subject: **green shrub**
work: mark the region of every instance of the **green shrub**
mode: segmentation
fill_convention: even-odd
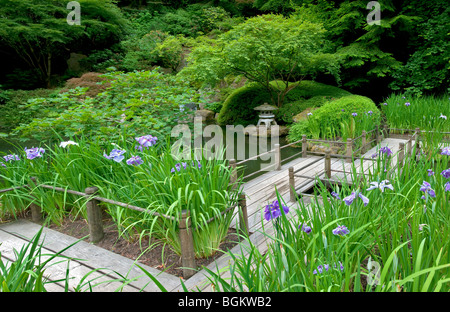
[[[342,137],[343,139],[359,136],[363,130],[372,130],[380,121],[380,112],[374,102],[369,98],[357,95],[350,95],[326,103],[319,108],[305,121],[293,125],[290,130],[289,141],[296,141],[300,140],[303,134],[315,138],[331,138]],[[352,116],[354,112],[358,116]],[[368,113],[370,111],[373,113]]]
[[[258,120],[258,115],[253,109],[257,106],[261,105],[265,102],[271,102],[269,92],[256,83],[250,83],[245,86],[237,89],[229,95],[225,101],[219,114],[218,121],[219,125],[226,125],[241,124],[243,125],[256,124]]]
[[[27,104],[28,100],[38,97],[50,97],[56,93],[55,90],[49,89],[44,89],[29,90],[2,90],[0,93],[0,108],[1,112],[0,117],[0,131],[4,131],[8,132],[18,126],[22,123],[26,123],[32,120],[32,118],[36,117],[33,113],[27,110],[24,105]]]
[[[289,92],[286,98],[286,102],[290,102],[295,101],[301,98],[305,98],[308,99],[317,96],[328,96],[338,98],[345,96],[351,95],[351,93],[347,91],[337,87],[313,81],[308,80],[304,80],[300,82],[298,87]]]
[[[295,84],[299,85],[287,93],[283,107],[276,111],[277,121],[281,123],[292,123],[292,118],[299,113],[309,107],[321,106],[325,101],[344,96],[351,95],[349,92],[336,87],[308,80],[305,80]],[[271,103],[271,96],[267,90],[261,86],[255,83],[251,83],[232,92],[225,101],[219,116],[219,122],[221,125],[234,124],[241,124],[245,125],[257,123],[258,119],[257,113],[252,109],[266,102]],[[285,84],[280,81],[272,81],[271,84],[274,88],[284,88]],[[276,97],[275,91],[272,96]]]

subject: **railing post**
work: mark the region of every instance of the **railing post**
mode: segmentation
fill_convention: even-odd
[[[407,153],[405,153],[409,156],[411,156],[412,152],[412,144],[411,137],[407,142]]]
[[[280,144],[276,144],[274,145],[275,159],[275,170],[281,170],[281,153]]]
[[[346,156],[350,157],[346,159],[346,162],[351,163],[352,161],[352,157],[351,159],[352,153],[353,155],[352,146],[353,140],[351,138],[347,138],[346,149]]]
[[[328,150],[326,150],[325,159],[325,164],[324,162],[325,168],[325,173],[327,178],[330,179],[331,177],[331,152],[328,148]]]
[[[43,219],[42,214],[41,207],[34,203],[31,203],[30,206],[31,213],[32,215],[32,221],[36,223],[42,223]],[[35,188],[37,185],[37,181],[36,177],[31,177],[30,179],[32,182],[29,186],[31,190],[31,188]],[[31,195],[34,199],[35,199],[33,195]]]
[[[90,242],[95,243],[99,242],[103,239],[104,235],[102,220],[102,212],[97,200],[93,199],[89,199],[86,205],[87,213],[87,218],[89,229],[90,238]],[[90,197],[99,191],[97,187],[89,187],[85,189],[85,193]]]
[[[294,167],[289,167],[288,171],[289,175],[289,182],[290,200],[291,202],[295,202],[296,200],[295,183],[294,171]]]
[[[397,162],[398,162],[398,166],[399,170],[403,167],[403,164],[405,156],[405,143],[401,143],[403,142],[399,143],[399,152]]]
[[[416,154],[419,150],[420,146],[419,139],[420,141],[420,128],[416,128],[415,131],[416,131],[415,138]]]
[[[376,125],[375,136],[376,141],[376,145],[379,145],[377,144],[381,141],[380,138],[380,132],[379,125]]]
[[[386,124],[384,124],[383,129],[383,135],[385,139],[388,138],[389,135],[388,130],[388,125]]]
[[[362,133],[362,141],[361,154],[364,154],[365,153],[366,145],[367,138],[367,134],[365,130],[363,130]]]
[[[239,200],[238,204],[239,208],[238,212],[239,214],[239,228],[242,234],[246,236],[250,235],[249,234],[248,223],[248,217],[247,208],[246,197],[245,193],[241,193],[239,196]]]
[[[193,239],[190,215],[190,212],[184,209],[181,214],[181,218],[179,222],[179,226],[180,232],[179,231],[181,250],[181,255],[183,270],[183,278],[186,279],[194,275],[195,273],[196,266]]]
[[[307,157],[307,137],[308,136],[304,135],[302,137],[302,157],[305,158]]]
[[[230,179],[231,189],[234,190],[237,188],[236,181],[237,183],[237,179],[236,160],[234,159],[230,159],[229,164],[231,168],[232,172],[231,171]]]

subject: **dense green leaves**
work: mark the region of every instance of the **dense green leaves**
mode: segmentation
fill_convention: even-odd
[[[285,86],[271,99],[272,103],[281,106],[287,93],[292,90],[289,86],[289,82],[299,80],[306,75],[316,74],[318,71],[329,72],[337,76],[336,58],[332,55],[322,52],[324,30],[321,25],[297,18],[285,18],[280,15],[269,14],[248,19],[243,23],[236,26],[231,30],[219,36],[217,40],[212,43],[199,46],[194,48],[190,56],[190,64],[181,72],[194,81],[203,83],[214,87],[221,79],[231,75],[242,75],[251,81],[258,83],[269,92],[271,91],[270,82],[276,80],[282,81]]]
[[[53,72],[54,61],[65,57],[71,49],[78,51],[89,51],[95,48],[106,47],[121,39],[124,32],[125,21],[118,10],[111,1],[87,0],[79,0],[80,5],[83,11],[81,25],[69,25],[66,18],[70,11],[66,9],[67,2],[62,0],[47,1],[43,0],[30,1],[22,0],[0,0],[0,15],[4,17],[0,21],[0,43],[15,54],[16,58],[20,59],[29,69],[37,70],[40,80],[45,83],[46,88],[50,86],[50,78]]]
[[[33,111],[36,118],[28,124],[23,124],[14,132],[28,138],[34,138],[40,140],[48,140],[59,136],[68,138],[83,135],[88,135],[93,138],[116,138],[125,132],[131,136],[145,132],[164,137],[170,133],[173,126],[177,124],[179,118],[187,114],[179,109],[181,105],[206,102],[204,97],[191,88],[181,79],[174,76],[162,74],[156,69],[152,71],[132,72],[133,73],[113,72],[104,75],[107,79],[105,83],[110,83],[110,88],[94,97],[84,97],[87,88],[77,88],[50,98],[37,98],[30,101],[26,105],[28,112]]]

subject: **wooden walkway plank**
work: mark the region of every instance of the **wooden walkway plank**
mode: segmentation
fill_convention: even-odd
[[[144,272],[135,266],[134,261],[84,241],[80,241],[63,253],[64,256],[72,258],[80,258],[81,254],[84,261],[79,262],[90,270],[100,268],[102,274],[107,274],[111,280],[120,278],[119,274],[130,279],[138,278],[128,285],[138,290],[143,289],[146,291],[159,291],[159,288],[145,276]],[[43,245],[46,249],[55,253],[63,249],[77,241],[77,239],[44,227],[42,239],[44,243]],[[24,238],[24,240],[29,240],[38,232],[41,227],[34,223],[24,220],[19,220],[15,222],[1,225],[1,230],[10,234]],[[175,288],[179,283],[179,279],[172,275],[160,271],[142,264],[139,264],[147,271],[158,277],[158,280],[169,289]],[[96,291],[101,291],[101,287]]]

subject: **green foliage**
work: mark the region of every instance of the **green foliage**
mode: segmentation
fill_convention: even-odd
[[[307,108],[318,107],[329,101],[339,98],[343,96],[351,95],[351,93],[342,89],[337,87],[316,82],[314,81],[304,80],[286,96],[286,102],[276,113],[276,117],[281,121],[289,124],[293,122],[293,118]]]
[[[393,74],[394,80],[390,86],[392,90],[404,90],[408,94],[414,94],[419,95],[424,94],[437,93],[441,94],[450,91],[450,34],[448,30],[450,23],[450,9],[448,6],[444,11],[429,19],[424,20],[417,26],[420,30],[419,41],[420,43],[418,47],[408,60],[405,65],[400,68]]]
[[[268,251],[262,252],[252,240],[246,239],[247,246],[238,252],[228,252],[232,263],[225,269],[206,269],[214,289],[219,292],[339,292],[448,292],[450,288],[450,260],[448,252],[450,227],[448,209],[448,196],[444,186],[446,179],[438,173],[447,168],[448,160],[438,161],[438,146],[434,145],[430,160],[415,161],[413,157],[407,157],[403,169],[387,174],[384,163],[379,157],[362,176],[354,163],[343,179],[342,185],[327,186],[318,179],[311,201],[307,203],[299,198],[295,205],[289,207],[289,212],[267,222],[261,218],[265,238],[268,243]],[[435,199],[427,195],[425,200],[420,198],[425,194],[420,190],[422,181],[428,181],[436,194]],[[389,180],[393,188],[382,191],[375,189],[368,191],[371,182],[378,182]],[[349,205],[343,200],[353,192],[358,192],[369,200],[366,207],[358,197]],[[337,235],[332,231],[342,224],[349,230],[346,235]],[[428,168],[433,168],[436,173],[433,177],[428,176]],[[308,233],[301,229],[305,225],[312,230]],[[341,199],[333,198],[331,191],[337,193]],[[281,206],[282,196],[276,192]]]
[[[67,2],[62,0],[47,1],[43,0],[30,1],[24,0],[0,0],[0,14],[4,17],[0,21],[0,39],[29,69],[38,70],[39,78],[49,88],[53,62],[65,56],[69,47],[82,51],[89,51],[93,49],[105,48],[117,42],[123,37],[126,22],[117,8],[112,1],[86,0],[79,0],[80,4],[83,9],[81,25],[71,25],[67,23],[66,17],[69,12],[66,8]]]
[[[299,18],[285,18],[280,15],[269,14],[248,19],[243,23],[235,26],[229,31],[221,35],[211,43],[200,45],[193,49],[188,60],[190,64],[180,73],[187,76],[189,80],[209,86],[215,86],[223,79],[231,75],[242,75],[252,82],[256,82],[266,89],[268,93],[273,93],[269,82],[278,80],[283,82],[284,87],[278,87],[278,93],[271,95],[271,103],[281,108],[287,94],[291,91],[290,82],[300,80],[306,75],[313,75],[319,72],[331,73],[337,77],[337,60],[333,54],[324,53],[322,49],[324,30],[321,25],[308,22]]]
[[[403,94],[392,94],[382,103],[380,103],[380,107],[387,120],[387,123],[390,127],[400,129],[414,129],[418,127],[422,130],[435,131],[439,129],[444,132],[450,132],[450,97],[448,93],[441,96],[415,96]],[[404,105],[409,102],[409,105]]]
[[[35,117],[30,123],[21,125],[13,132],[26,138],[33,138],[39,140],[50,140],[58,135],[62,137],[74,137],[82,135],[107,139],[116,138],[124,132],[131,136],[144,132],[151,132],[163,137],[170,133],[172,128],[185,113],[180,111],[179,106],[190,102],[199,103],[206,102],[205,98],[193,89],[183,80],[175,76],[162,74],[156,69],[152,71],[132,72],[133,73],[113,72],[103,75],[108,79],[103,83],[110,83],[110,87],[104,92],[92,98],[88,97],[84,98],[87,88],[76,88],[51,98],[38,98],[31,100],[25,105],[26,111]]]
[[[238,124],[243,125],[256,124],[258,120],[257,114],[254,110],[254,108],[268,101],[271,97],[267,91],[259,85],[255,83],[250,83],[245,86],[237,89],[229,95],[223,104],[218,117],[218,123],[221,125],[236,125]]]
[[[0,131],[8,132],[23,123],[24,124],[30,122],[35,117],[31,111],[27,111],[25,104],[31,99],[41,97],[52,97],[56,92],[55,90],[47,89],[37,89],[33,90],[0,90],[0,108],[1,112],[0,119]]]
[[[159,58],[156,48],[160,44],[168,37],[168,34],[158,31],[151,31],[141,37],[132,36],[128,39],[121,42],[122,47],[125,51],[122,61],[118,65],[118,69],[122,69],[126,71],[141,70],[149,70],[157,63]]]
[[[112,139],[98,140],[82,138],[77,139],[77,145],[59,146],[60,137],[55,144],[43,145],[45,152],[42,157],[28,160],[23,149],[12,151],[20,160],[7,162],[0,166],[0,189],[27,184],[30,176],[35,176],[40,183],[61,187],[84,192],[85,188],[95,185],[99,188],[98,196],[143,208],[145,211],[137,211],[112,204],[101,203],[115,224],[121,236],[131,241],[149,237],[159,239],[180,254],[179,222],[183,210],[189,210],[193,229],[194,246],[197,257],[208,257],[215,253],[226,236],[233,216],[233,210],[224,211],[236,203],[237,195],[230,184],[231,170],[223,156],[224,151],[218,152],[218,157],[214,159],[206,159],[206,155],[196,152],[183,157],[172,149],[171,143],[161,136],[153,146],[139,150],[135,137],[126,135]],[[23,207],[28,207],[33,197],[37,198],[47,222],[59,225],[66,217],[78,216],[87,219],[86,199],[63,192],[56,193],[42,188],[32,188],[32,198],[28,189],[19,189],[0,197],[2,203],[0,212],[13,214]],[[124,159],[119,162],[103,157],[117,148],[125,151]],[[139,165],[130,165],[125,162],[133,156],[139,156],[143,163]],[[147,134],[154,131],[143,128],[140,133]],[[169,220],[153,213],[161,214],[171,217]],[[215,216],[215,221],[206,222]]]
[[[172,69],[173,72],[177,72],[179,67],[183,63],[185,50],[194,41],[187,39],[181,35],[176,36],[169,36],[165,38],[163,42],[157,44],[155,49],[160,61],[162,62],[163,66]]]
[[[448,84],[448,49],[445,48],[448,43],[448,35],[445,30],[448,23],[448,1],[424,1],[420,0],[410,1],[402,1],[380,0],[381,16],[380,24],[369,25],[366,18],[371,11],[366,8],[367,2],[353,1],[341,1],[337,2],[321,1],[302,1],[295,6],[296,10],[292,15],[298,15],[314,22],[323,24],[326,29],[327,46],[339,58],[341,66],[340,76],[343,86],[353,92],[373,97],[379,97],[379,89],[385,90],[389,87],[393,90],[405,91],[407,87],[413,92],[443,92]]]
[[[305,121],[298,123],[294,123],[290,129],[289,138],[290,141],[297,141],[301,139],[302,135],[307,135],[308,137],[333,139],[337,137],[341,137],[345,138],[359,136],[363,130],[369,131],[373,129],[376,125],[380,123],[380,112],[373,101],[367,97],[356,95],[350,95],[328,102],[313,112],[313,114]],[[356,117],[351,116],[353,113],[357,113]],[[372,114],[367,113],[372,110]]]
[[[220,112],[218,121],[222,125],[241,124],[245,125],[257,123],[258,119],[257,113],[252,109],[266,102],[270,104],[271,96],[281,93],[278,91],[285,88],[284,82],[280,81],[272,81],[270,84],[273,90],[272,95],[267,92],[266,89],[255,83],[251,83],[234,91],[228,96],[224,102]],[[289,91],[286,95],[283,106],[275,112],[277,120],[282,123],[292,123],[292,118],[299,113],[309,107],[319,106],[324,103],[326,99],[339,98],[343,96],[350,95],[350,93],[340,88],[308,80],[302,80],[301,82],[289,84]]]

